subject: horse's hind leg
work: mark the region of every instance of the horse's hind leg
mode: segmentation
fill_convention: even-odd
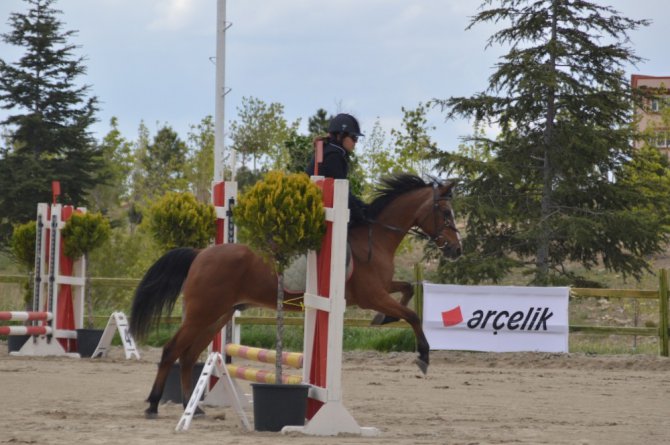
[[[212,340],[213,336],[221,330],[230,319],[233,313],[231,310],[230,314],[226,314],[217,320],[214,325],[207,327],[198,324],[192,325],[185,329],[194,340],[182,353],[179,358],[181,367],[181,387],[183,396],[182,398],[183,406],[186,407],[192,395],[193,388],[192,384],[193,368],[200,354]],[[204,411],[198,405],[195,412],[196,416],[204,415]]]
[[[145,411],[145,418],[156,418],[158,411],[158,404],[162,396],[168,375],[173,364],[188,344],[184,339],[183,331],[181,327],[168,343],[164,346],[156,377],[153,384],[150,394],[147,400],[150,405]]]
[[[402,296],[400,301],[400,305],[407,306],[414,294],[414,288],[409,282],[401,281],[392,281],[389,293],[401,292]],[[371,325],[382,325],[397,321],[399,320],[399,318],[393,317],[379,311],[372,320]]]

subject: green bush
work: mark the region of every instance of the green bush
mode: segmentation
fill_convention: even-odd
[[[35,250],[36,232],[37,230],[35,221],[30,221],[23,224],[18,224],[14,226],[10,243],[12,254],[17,262],[28,271],[32,271],[35,263]]]
[[[10,242],[11,251],[14,261],[18,263],[29,275],[32,275],[35,264],[35,248],[37,225],[35,221],[28,221],[27,223],[14,225],[12,236]],[[23,287],[23,301],[25,309],[30,309],[33,296],[33,284],[32,277],[30,277]]]
[[[102,246],[110,238],[111,228],[109,221],[100,213],[86,213],[74,212],[65,224],[61,232],[64,246],[64,254],[69,257],[75,259],[83,256],[87,260],[90,252]],[[94,324],[94,309],[92,292],[90,278],[90,269],[86,267],[86,276],[85,297],[87,309],[87,321],[86,326],[92,328]]]
[[[74,212],[61,231],[64,243],[64,254],[71,258],[78,258],[82,256],[87,255],[93,250],[99,247],[109,239],[111,231],[110,222],[100,213],[82,213]]]
[[[160,244],[161,248],[165,251],[178,247],[204,248],[210,244],[216,233],[216,214],[213,205],[199,202],[192,193],[184,193],[168,192],[150,208],[149,229],[154,239]]]

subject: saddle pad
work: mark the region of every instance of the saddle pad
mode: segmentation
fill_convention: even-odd
[[[301,255],[291,262],[284,272],[284,292],[292,294],[304,294],[306,287],[306,278],[307,254]],[[346,281],[350,278],[353,272],[354,267],[353,260],[351,256],[351,250],[349,244],[347,244],[346,265]]]

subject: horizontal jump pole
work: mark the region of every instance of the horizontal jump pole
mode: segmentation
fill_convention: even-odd
[[[0,326],[0,335],[12,336],[19,335],[49,335],[53,332],[51,327],[45,326]]]
[[[276,351],[272,350],[246,346],[238,344],[229,343],[224,346],[224,352],[231,357],[236,357],[259,362],[275,364],[276,360]],[[301,369],[303,365],[303,354],[294,352],[283,352],[281,363],[285,365],[298,369]]]
[[[228,363],[226,366],[231,377],[244,380],[260,383],[268,383],[272,384],[276,383],[276,374],[271,372],[254,368],[237,366]],[[287,384],[302,384],[302,377],[295,375],[282,375],[282,383]]]
[[[41,320],[45,321],[53,319],[53,313],[49,312],[39,311],[41,312],[27,311],[0,311],[0,321],[32,321]]]

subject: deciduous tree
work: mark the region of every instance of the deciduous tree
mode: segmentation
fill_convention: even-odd
[[[266,104],[263,100],[251,97],[243,97],[241,106],[238,110],[238,119],[230,124],[229,136],[232,140],[232,148],[242,155],[243,165],[250,156],[252,160],[252,170],[256,170],[261,165],[258,165],[264,155],[268,157],[269,162],[274,169],[284,169],[288,163],[288,155],[286,149],[285,142],[288,138],[290,133],[290,127],[283,115],[284,111],[283,105],[279,103]],[[296,128],[298,123],[293,124]]]

